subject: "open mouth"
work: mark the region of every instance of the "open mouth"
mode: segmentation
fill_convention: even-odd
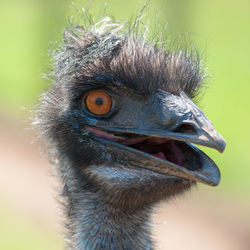
[[[192,144],[186,141],[177,140],[170,138],[152,136],[130,133],[121,133],[106,131],[90,127],[84,128],[93,136],[98,139],[104,140],[107,143],[126,151],[150,162],[151,166],[145,167],[158,172],[194,181],[199,181],[212,186],[218,185],[220,178],[220,173],[218,168],[214,162],[204,153]]]
[[[185,157],[185,153],[187,153],[189,149],[189,148],[186,143],[174,140],[162,138],[152,137],[150,137],[140,142],[132,144],[128,144],[126,145],[130,147],[149,154],[160,159],[171,162],[179,166],[186,168],[190,170],[196,170],[199,168],[199,164],[191,164],[198,159],[192,155],[190,155],[190,153],[188,158]]]

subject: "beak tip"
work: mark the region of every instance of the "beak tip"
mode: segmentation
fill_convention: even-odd
[[[225,139],[221,137],[221,139],[217,141],[217,148],[220,153],[223,153],[226,147],[226,143],[227,144],[225,140],[223,140]]]
[[[219,169],[217,168],[215,172],[212,176],[211,175],[208,182],[207,180],[207,183],[205,184],[207,184],[214,187],[219,185],[221,177],[221,175]]]

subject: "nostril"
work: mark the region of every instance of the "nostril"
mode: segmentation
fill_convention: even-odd
[[[184,133],[182,132],[189,133],[195,133],[196,131],[195,127],[193,125],[186,123],[187,124],[182,124],[175,129],[175,132]]]

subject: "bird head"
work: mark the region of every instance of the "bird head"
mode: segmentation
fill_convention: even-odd
[[[67,171],[75,171],[75,177],[84,188],[95,188],[96,192],[104,192],[114,204],[121,206],[126,203],[126,208],[142,206],[146,203],[152,203],[171,196],[187,189],[197,182],[215,186],[220,182],[220,172],[214,161],[198,148],[194,144],[215,148],[220,152],[224,150],[226,143],[202,111],[196,106],[192,100],[200,88],[203,78],[198,55],[187,50],[171,51],[148,43],[141,37],[136,37],[132,34],[122,34],[110,31],[102,33],[79,26],[72,30],[66,30],[63,47],[54,55],[55,62],[54,79],[53,85],[43,96],[39,114],[40,124],[44,133],[57,152],[57,156],[61,165],[66,165],[71,167],[61,167],[65,177]]]

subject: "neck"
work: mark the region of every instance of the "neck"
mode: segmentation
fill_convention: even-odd
[[[72,249],[84,249],[88,250],[93,249],[152,249],[151,244],[151,240],[149,234],[149,228],[148,224],[149,220],[149,212],[144,210],[130,214],[122,212],[99,201],[94,199],[85,199],[81,204],[77,204],[73,209],[74,213],[74,217],[71,216],[70,220],[72,235]]]
[[[124,210],[109,202],[101,190],[95,187],[91,183],[86,183],[83,179],[79,180],[79,174],[71,177],[63,175],[64,189],[63,193],[66,199],[66,211],[68,219],[67,224],[68,233],[67,237],[69,241],[68,245],[69,249],[79,250],[106,249],[125,249],[129,250],[146,249],[146,250],[153,249],[150,234],[150,228],[149,226],[151,211],[150,207],[130,210]]]

